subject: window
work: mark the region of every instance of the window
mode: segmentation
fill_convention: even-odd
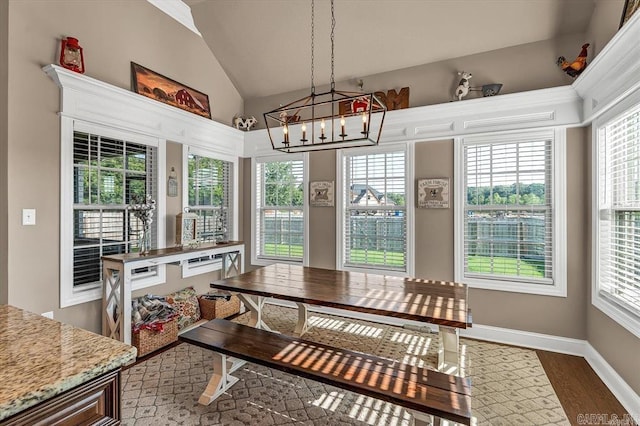
[[[63,175],[62,179],[61,250],[61,307],[101,298],[102,276],[102,256],[136,251],[142,231],[142,224],[127,207],[135,196],[142,200],[148,194],[163,205],[158,198],[158,168],[159,146],[158,140],[129,135],[76,122],[70,136],[70,141],[66,147],[63,138]],[[137,271],[138,284],[143,283],[150,285],[163,281],[165,276],[155,267]],[[151,226],[153,247],[157,247],[161,227],[159,217],[163,217],[161,208],[156,211]]]
[[[596,209],[594,220],[596,229],[594,246],[595,262],[595,288],[593,292],[594,304],[640,338],[640,104],[636,106],[596,128],[597,136],[597,150],[594,154],[597,167]]]
[[[298,155],[289,154],[284,157],[279,156],[272,158],[256,159],[255,166],[254,231],[254,262],[260,264],[270,261],[282,261],[303,262],[305,258],[305,248],[306,224],[305,217],[307,184],[305,174],[306,157],[302,154]]]
[[[465,138],[457,143],[456,162],[459,168],[455,176],[458,182],[456,206],[456,280],[478,287],[510,291],[566,296],[566,275],[564,271],[565,242],[564,211],[564,131],[550,131],[516,133]]]
[[[200,238],[205,241],[228,241],[233,234],[233,227],[232,194],[233,182],[232,177],[233,163],[190,152],[187,157],[188,183],[188,206],[190,211],[198,215],[197,225]]]
[[[339,171],[341,178],[341,198],[338,211],[341,233],[338,253],[339,263],[343,269],[355,269],[362,268],[409,273],[407,260],[408,246],[407,194],[408,166],[407,150],[405,146],[401,148],[394,148],[359,150],[349,150],[339,154]]]

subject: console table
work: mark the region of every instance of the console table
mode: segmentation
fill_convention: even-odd
[[[183,276],[190,276],[217,270],[221,270],[221,279],[243,272],[244,243],[240,241],[230,241],[225,243],[214,243],[202,244],[197,247],[175,247],[152,250],[147,254],[131,253],[103,256],[103,300],[102,304],[103,322],[102,330],[103,335],[131,344],[131,294],[135,277],[134,271],[144,268],[166,265],[182,266]]]

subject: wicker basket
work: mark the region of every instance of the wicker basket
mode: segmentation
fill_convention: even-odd
[[[155,331],[146,329],[142,329],[137,332],[132,332],[132,345],[136,347],[138,351],[137,356],[141,357],[157,350],[172,343],[177,341],[178,335],[177,317],[176,317],[163,324],[163,331]]]
[[[240,300],[236,295],[232,295],[228,301],[223,298],[213,299],[207,299],[200,296],[198,298],[202,318],[209,320],[217,318],[226,318],[239,312],[240,308]]]

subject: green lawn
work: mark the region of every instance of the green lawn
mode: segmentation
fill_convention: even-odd
[[[470,272],[491,273],[503,275],[522,276],[529,277],[544,278],[544,264],[537,262],[522,260],[518,261],[516,258],[477,256],[470,256],[468,260],[468,269]]]
[[[405,263],[405,257],[404,253],[392,252],[386,252],[386,261],[384,251],[367,251],[360,249],[352,249],[350,263],[365,263],[377,265],[382,265],[402,267]],[[301,258],[303,254],[302,246],[296,245],[288,245],[282,244],[268,243],[264,245],[264,255],[295,257]]]

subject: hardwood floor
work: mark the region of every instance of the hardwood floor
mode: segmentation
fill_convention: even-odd
[[[634,425],[622,406],[611,392],[596,374],[584,358],[580,357],[539,350],[535,350],[546,373],[564,409],[567,416],[572,425],[588,424],[592,425],[609,424],[608,422],[616,418],[620,420],[620,425]]]

